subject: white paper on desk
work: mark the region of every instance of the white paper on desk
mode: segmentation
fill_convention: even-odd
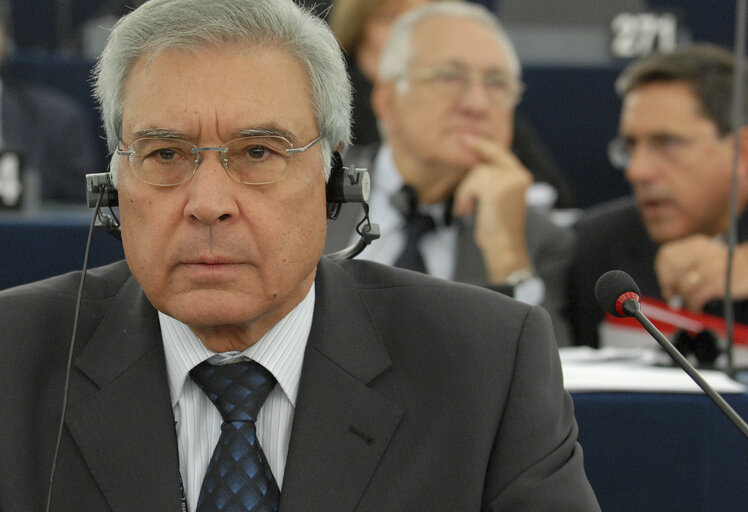
[[[560,348],[565,387],[569,392],[588,392],[605,391],[703,393],[701,389],[680,367],[666,367],[652,366],[652,361],[657,357],[656,353],[642,349],[594,349],[587,347]],[[714,390],[721,393],[746,393],[746,386],[731,379],[723,372],[711,370],[698,371]]]

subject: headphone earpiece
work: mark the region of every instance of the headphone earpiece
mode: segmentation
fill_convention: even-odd
[[[101,212],[101,207],[108,207],[110,208],[118,206],[118,190],[114,183],[112,173],[108,173],[86,174],[86,188],[87,204],[89,208],[95,208],[95,227],[99,228],[121,241],[121,233],[118,219],[114,216]]]
[[[111,172],[104,173],[86,174],[86,190],[87,204],[89,208],[95,208],[98,202],[100,207],[113,207],[118,206],[118,192],[113,180]],[[103,196],[99,202],[99,197],[103,191]]]
[[[350,259],[361,253],[372,241],[380,237],[379,225],[371,223],[369,216],[369,208],[368,203],[371,186],[369,173],[366,169],[356,168],[354,164],[347,167],[343,166],[342,159],[338,151],[334,151],[332,157],[331,170],[326,189],[327,203],[327,219],[336,219],[344,202],[355,202],[362,203],[364,217],[355,230],[360,236],[359,240],[352,245],[336,252],[327,255],[330,259],[337,260]]]
[[[370,178],[367,169],[357,169],[354,164],[344,168],[342,159],[338,151],[334,151],[332,157],[330,175],[326,186],[327,208],[327,215],[328,219],[336,219],[344,202],[357,202],[368,204],[370,189]]]
[[[337,218],[343,202],[345,202],[343,195],[343,186],[344,176],[346,171],[343,165],[342,159],[338,151],[334,151],[332,155],[331,165],[329,177],[326,186],[327,216],[328,220]]]

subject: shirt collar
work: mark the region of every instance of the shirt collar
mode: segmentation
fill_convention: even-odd
[[[219,354],[208,349],[204,346],[187,325],[163,313],[158,313],[165,353],[168,378],[173,407],[182,395],[185,380],[189,378],[189,371],[195,366],[208,359],[228,361],[235,359],[250,359],[259,363],[272,373],[293,406],[297,397],[303,357],[311,326],[315,300],[315,287],[314,282],[305,298],[289,313],[275,325],[258,341],[242,352],[230,352]]]

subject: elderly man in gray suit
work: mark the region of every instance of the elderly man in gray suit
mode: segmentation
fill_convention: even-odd
[[[327,226],[326,186],[333,149],[349,141],[351,91],[339,47],[324,22],[287,0],[149,0],[118,23],[97,66],[96,87],[112,152],[126,261],[89,271],[77,313],[78,272],[0,292],[0,423],[0,511],[41,511],[47,501],[54,512],[155,511],[413,512],[418,511],[599,511],[599,507],[585,475],[571,399],[564,389],[556,346],[547,312],[490,291],[366,261],[335,261],[322,256]],[[68,354],[74,324],[77,334]]]
[[[396,23],[381,57],[379,74],[371,99],[386,141],[383,145],[354,147],[344,155],[347,163],[369,168],[372,176],[371,219],[380,225],[382,238],[363,251],[362,258],[421,271],[440,277],[485,286],[513,295],[517,299],[543,306],[551,313],[559,345],[572,344],[564,315],[567,268],[571,261],[574,239],[570,230],[554,224],[543,209],[527,203],[528,191],[548,191],[548,187],[533,185],[533,176],[510,150],[513,131],[514,108],[521,95],[520,66],[514,49],[495,16],[479,5],[446,2],[423,6],[404,14]],[[350,242],[359,210],[346,206],[338,222],[330,226],[326,251],[336,251]]]

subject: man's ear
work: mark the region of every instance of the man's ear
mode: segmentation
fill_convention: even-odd
[[[748,126],[742,126],[738,132],[738,136],[735,141],[735,145],[739,144],[738,164],[740,175],[742,180],[748,180]]]

